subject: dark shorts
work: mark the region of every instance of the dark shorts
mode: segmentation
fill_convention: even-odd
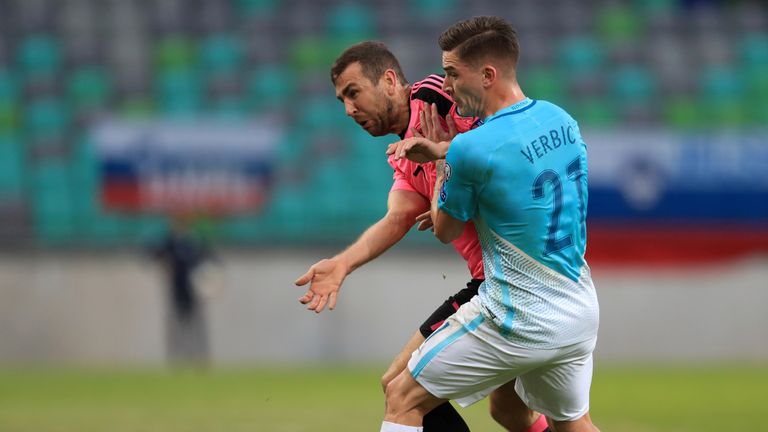
[[[467,302],[478,293],[478,289],[483,280],[481,279],[472,279],[466,287],[447,299],[444,303],[435,310],[425,322],[421,325],[419,329],[421,333],[425,338],[432,334],[436,329],[440,327],[447,318],[452,315],[458,310],[460,306]]]

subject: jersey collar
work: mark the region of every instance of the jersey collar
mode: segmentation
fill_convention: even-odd
[[[485,119],[483,123],[487,123],[500,117],[508,115],[515,114],[522,112],[530,108],[535,105],[536,101],[526,97],[526,98],[510,106],[503,108]]]

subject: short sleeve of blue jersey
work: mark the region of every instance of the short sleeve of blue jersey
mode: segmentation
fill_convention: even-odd
[[[462,134],[453,139],[446,157],[446,178],[439,193],[438,202],[438,208],[454,218],[463,221],[469,220],[476,214],[478,205],[478,193],[482,170],[481,163],[473,152],[473,148]]]

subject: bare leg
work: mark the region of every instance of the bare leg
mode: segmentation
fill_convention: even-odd
[[[550,427],[554,432],[599,432],[598,428],[592,424],[589,412],[580,418],[574,421],[553,421],[548,419]]]
[[[422,335],[420,331],[417,330],[401,351],[395,358],[387,370],[381,378],[381,383],[383,391],[386,392],[387,385],[398,375],[404,370],[405,370],[412,353],[421,345],[425,339]]]
[[[515,379],[493,391],[490,395],[490,413],[493,419],[502,426],[509,432],[526,432],[538,419],[540,414],[528,408],[519,397],[514,388],[515,384]]]
[[[428,392],[412,377],[409,371],[405,370],[388,384],[386,391],[386,408],[384,420],[390,422],[402,425],[413,426],[421,426],[424,415],[439,405],[446,402],[446,400],[437,398]]]

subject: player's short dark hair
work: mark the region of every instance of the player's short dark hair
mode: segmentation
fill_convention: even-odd
[[[493,16],[478,16],[456,23],[443,32],[437,42],[444,52],[455,50],[458,57],[463,62],[474,65],[479,61],[488,58],[500,60],[511,60],[513,67],[517,65],[519,57],[519,46],[516,32],[512,26],[502,18]]]
[[[361,64],[363,74],[375,85],[387,69],[392,69],[396,74],[399,81],[403,84],[408,84],[397,59],[387,47],[384,43],[377,41],[365,41],[353,45],[346,49],[336,60],[331,68],[331,79],[334,85],[339,76],[353,63],[358,62]]]

